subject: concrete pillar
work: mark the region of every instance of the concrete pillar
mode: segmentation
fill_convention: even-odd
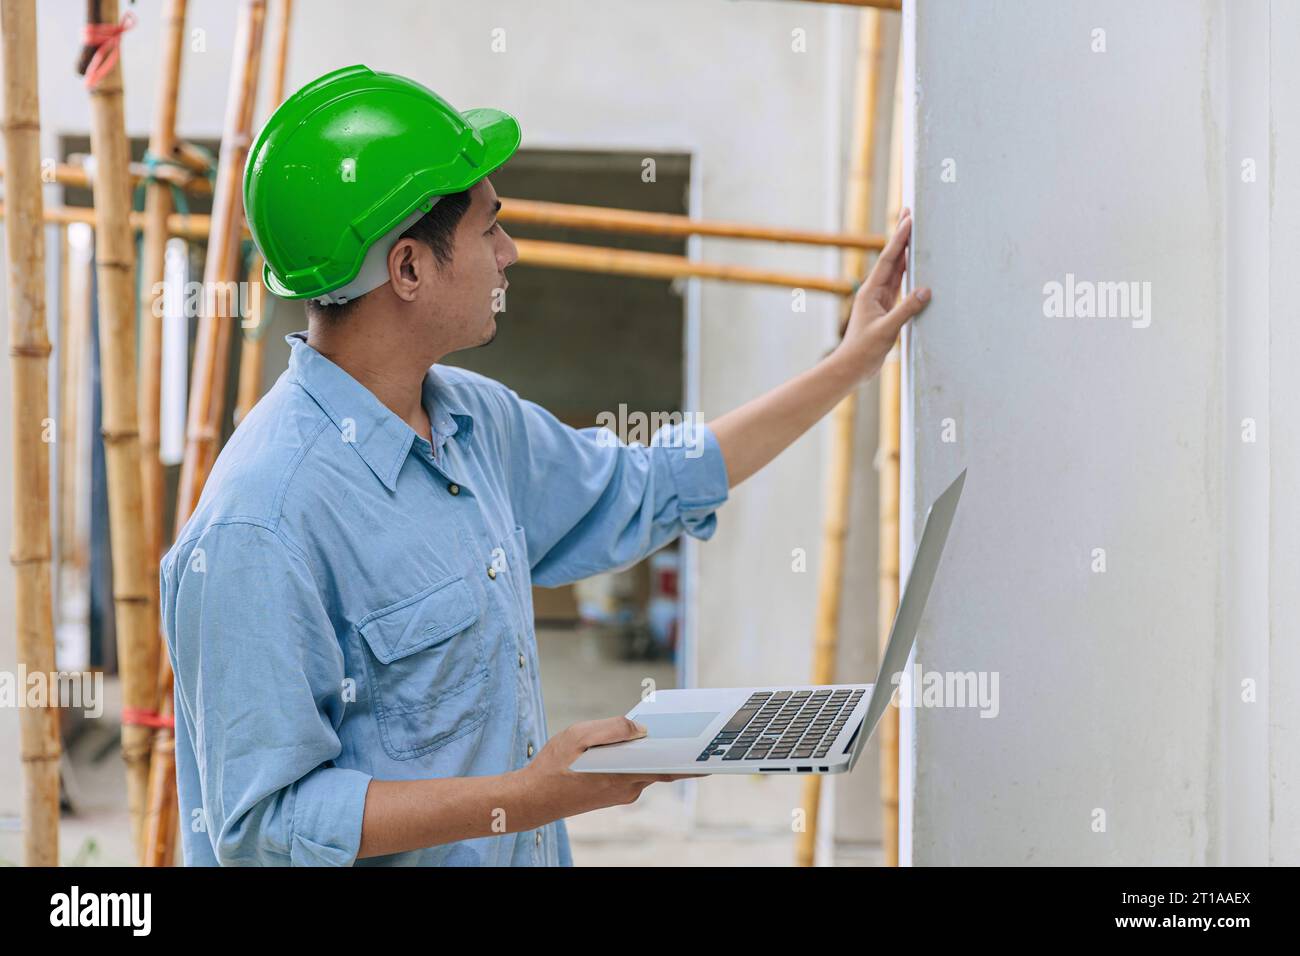
[[[905,837],[913,864],[1192,864],[1296,862],[1300,653],[1296,649],[1300,452],[1296,262],[1300,247],[1300,185],[1283,158],[1300,150],[1299,71],[1289,47],[1300,32],[1300,10],[1284,2],[1043,5],[1021,0],[994,5],[912,4],[904,28],[912,117],[910,197],[916,214],[915,272],[936,298],[908,341],[904,433],[911,446],[913,535],[928,503],[961,467],[970,467],[964,497],[918,641],[914,669],[998,675],[997,716],[987,720],[977,707],[916,707],[903,714],[910,775]]]
[[[1269,599],[1267,685],[1262,706],[1267,707],[1267,834],[1269,863],[1294,866],[1300,864],[1300,713],[1300,643],[1296,639],[1296,621],[1300,619],[1300,549],[1295,529],[1300,528],[1300,430],[1295,417],[1300,405],[1300,281],[1296,266],[1300,259],[1300,179],[1294,158],[1300,154],[1300,62],[1295,55],[1295,38],[1300,35],[1300,4],[1274,0],[1269,9],[1270,20],[1267,155],[1273,159],[1269,178],[1259,182],[1269,195],[1267,271],[1270,355],[1269,384],[1270,457],[1269,494]],[[1264,146],[1264,133],[1254,140]]]

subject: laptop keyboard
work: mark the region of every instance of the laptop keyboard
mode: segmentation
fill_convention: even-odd
[[[699,756],[697,762],[719,757],[724,761],[820,758],[825,756],[864,693],[862,689],[755,692],[731,718]]]

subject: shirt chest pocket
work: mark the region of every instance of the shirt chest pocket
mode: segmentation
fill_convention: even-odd
[[[464,577],[457,575],[443,580],[399,602],[366,615],[359,623],[374,709],[385,749],[395,760],[420,757],[477,728],[487,717],[489,668],[479,604]]]

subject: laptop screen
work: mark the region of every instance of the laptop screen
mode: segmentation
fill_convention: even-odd
[[[965,480],[967,470],[963,470],[930,508],[894,621],[889,639],[864,720],[856,735],[852,759],[855,763],[892,697],[895,687],[893,676],[904,670],[914,642],[915,636],[943,551]]]

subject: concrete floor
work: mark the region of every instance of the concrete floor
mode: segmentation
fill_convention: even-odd
[[[689,817],[693,787],[708,786],[708,780],[654,785],[634,805],[613,807],[572,818],[568,821],[575,863],[580,866],[789,866],[794,855],[792,834],[742,828],[723,830],[694,828]],[[650,677],[660,689],[674,686],[674,669],[670,663],[620,660],[616,639],[589,631],[541,629],[538,634],[549,725],[553,733],[575,722],[625,713],[638,698],[643,680]],[[132,865],[123,769],[118,753],[118,725],[107,718],[96,723],[65,755],[65,783],[77,809],[63,815],[60,857],[65,865]],[[21,836],[16,819],[0,818],[0,865],[14,865],[21,857]],[[879,852],[873,847],[837,853],[839,865],[879,865]],[[117,681],[105,680],[105,714],[117,713],[120,708]],[[0,787],[19,787],[18,780],[3,780]]]

